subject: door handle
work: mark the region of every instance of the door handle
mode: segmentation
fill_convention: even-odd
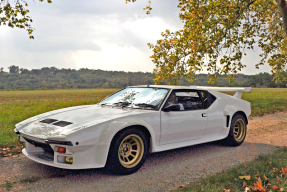
[[[207,117],[207,114],[206,113],[202,113],[202,117]]]

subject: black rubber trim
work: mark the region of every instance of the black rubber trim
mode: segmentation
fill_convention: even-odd
[[[49,144],[41,143],[37,141],[32,140],[25,137],[23,137],[27,142],[35,146],[35,147],[39,147],[43,149],[43,150],[48,152],[49,153],[54,155],[54,151]]]
[[[64,141],[50,140],[45,140],[45,143],[50,144],[57,144],[64,145],[73,146],[72,142],[70,141]]]
[[[15,134],[19,135],[21,133],[16,129],[14,129]]]
[[[229,127],[230,116],[228,114],[226,117],[226,127]]]

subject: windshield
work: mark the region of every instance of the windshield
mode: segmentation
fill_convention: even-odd
[[[126,107],[138,108],[147,109],[155,109],[157,110],[168,92],[168,90],[167,89],[159,88],[153,88],[145,87],[143,88],[126,88],[114,94],[100,102],[99,104],[104,105],[108,105]]]

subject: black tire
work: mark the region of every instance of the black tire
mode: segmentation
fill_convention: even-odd
[[[149,138],[140,130],[134,127],[128,128],[123,130],[116,134],[111,143],[111,144],[106,165],[106,168],[110,173],[120,175],[126,175],[131,174],[139,170],[145,161],[148,151],[148,142]]]
[[[224,144],[231,146],[237,146],[241,145],[244,141],[246,136],[247,130],[247,124],[245,118],[240,114],[236,114],[232,119],[230,127],[230,130],[228,136],[223,140]]]

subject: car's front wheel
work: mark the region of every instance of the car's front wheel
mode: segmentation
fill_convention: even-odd
[[[107,169],[111,172],[115,174],[127,175],[135,172],[139,170],[145,161],[148,150],[148,139],[144,133],[140,130],[136,128],[127,128],[116,135],[111,144],[108,156],[107,165]]]
[[[240,114],[236,114],[232,119],[230,127],[230,130],[228,135],[226,139],[224,139],[224,141],[227,145],[234,146],[238,146],[242,144],[246,136],[247,130],[247,124],[245,118]]]

